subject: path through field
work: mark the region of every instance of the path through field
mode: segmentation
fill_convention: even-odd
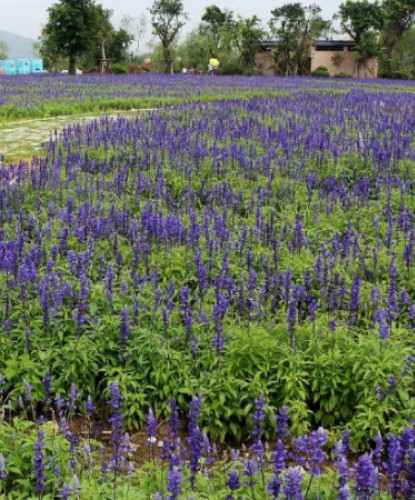
[[[6,162],[10,162],[23,159],[27,159],[38,153],[42,150],[42,144],[49,140],[50,134],[57,130],[59,133],[66,125],[76,123],[85,123],[109,113],[101,113],[100,114],[74,115],[23,121],[9,122],[4,124],[0,124],[0,159]],[[147,112],[153,110],[132,110],[130,111],[122,111],[115,113],[108,114],[114,117],[121,116],[135,116],[139,113]]]

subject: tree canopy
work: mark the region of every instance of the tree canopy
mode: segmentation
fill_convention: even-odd
[[[233,12],[226,9],[222,11],[217,5],[212,5],[207,7],[202,17],[202,22],[199,29],[203,34],[206,40],[211,57],[217,57],[222,50],[228,49],[232,38],[231,34],[235,28],[235,22],[233,18]]]
[[[7,43],[2,40],[0,40],[0,60],[2,59],[6,59],[8,56],[9,48],[7,44]]]
[[[386,63],[389,68],[391,65],[396,47],[400,40],[402,40],[406,32],[414,26],[415,22],[415,0],[384,0],[383,4],[382,4],[384,16],[384,26],[382,34],[382,38],[386,51]]]
[[[88,68],[97,68],[101,62],[103,72],[109,59],[116,62],[134,58],[131,42],[136,42],[136,52],[149,24],[152,28],[152,33],[158,38],[160,45],[154,57],[168,74],[185,64],[192,67],[206,67],[208,58],[214,57],[231,66],[238,65],[241,71],[255,67],[255,55],[261,48],[261,42],[271,35],[276,41],[275,59],[280,74],[308,74],[311,66],[310,49],[315,41],[332,30],[331,21],[324,19],[318,4],[304,5],[296,0],[272,9],[268,32],[263,29],[261,20],[256,16],[244,18],[229,10],[213,4],[206,7],[198,27],[186,35],[185,40],[179,45],[179,35],[189,16],[184,12],[183,0],[153,0],[148,21],[145,15],[134,13],[123,17],[120,30],[115,29],[111,22],[112,11],[105,8],[95,0],[58,0],[48,9],[49,19],[42,33],[41,53],[49,66],[56,67],[63,61],[69,59],[69,71],[74,74],[78,58]],[[382,69],[394,70],[401,66],[396,54],[409,51],[408,41],[412,36],[405,37],[415,25],[415,0],[378,0],[344,0],[334,18],[340,19],[341,31],[356,43],[353,53],[355,57],[358,71],[372,58],[379,57]],[[0,43],[0,57],[7,55],[7,49]],[[405,56],[407,61],[412,60],[410,56]],[[340,65],[341,55],[336,60]],[[173,61],[173,53],[178,60]]]
[[[355,55],[357,64],[358,76],[359,76],[361,67],[366,65],[367,61],[379,55],[380,51],[380,47],[377,35],[384,25],[384,13],[381,7],[377,2],[369,3],[368,0],[349,0],[341,4],[339,11],[341,27],[356,43]]]
[[[331,23],[320,16],[321,10],[315,3],[306,7],[297,2],[284,5],[271,11],[272,17],[270,23],[271,31],[277,36],[279,43],[276,52],[276,61],[281,73],[294,75],[307,73],[310,65],[308,57],[310,46],[314,40],[318,38],[324,30],[329,30]]]
[[[60,0],[48,9],[49,16],[46,24],[42,32],[42,37],[46,47],[52,49],[56,56],[62,56],[69,59],[69,74],[75,74],[77,59],[83,54],[89,50],[92,45],[97,43],[100,26],[100,10],[92,0]]]
[[[181,0],[155,0],[150,10],[153,33],[159,38],[162,45],[165,63],[165,70],[168,74],[173,72],[173,62],[172,58],[171,47],[188,17],[184,10],[183,4]]]

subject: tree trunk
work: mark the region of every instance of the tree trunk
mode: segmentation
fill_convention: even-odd
[[[173,63],[170,48],[169,46],[164,46],[163,48],[163,52],[165,63],[165,72],[172,75],[173,73]]]
[[[105,40],[103,38],[101,41],[101,73],[103,74],[107,73],[108,66],[108,62],[106,58],[105,44]]]
[[[70,56],[69,59],[69,73],[70,75],[74,75],[76,74],[76,70],[77,60],[76,56]]]

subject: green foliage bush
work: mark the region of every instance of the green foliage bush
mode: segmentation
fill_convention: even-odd
[[[382,70],[379,75],[380,78],[388,79],[403,80],[411,80],[412,76],[410,71],[402,70],[392,70],[388,71],[386,70]]]
[[[350,74],[345,72],[340,72],[334,75],[337,78],[353,78],[353,75]]]
[[[329,70],[317,69],[313,71],[312,70],[311,75],[314,77],[330,77],[330,73],[327,71]]]
[[[323,66],[320,66],[315,69],[315,70],[311,72],[311,75],[315,77],[330,77],[330,74],[327,67]]]
[[[127,74],[129,73],[128,64],[116,63],[110,66],[110,72],[114,74]]]
[[[250,70],[246,70],[242,73],[246,76],[262,76],[263,74],[260,70],[256,69],[248,69]]]
[[[229,75],[227,76],[238,75],[243,75],[244,73],[244,69],[239,66],[238,64],[234,63],[229,63],[225,64],[219,68],[219,73],[223,75]]]

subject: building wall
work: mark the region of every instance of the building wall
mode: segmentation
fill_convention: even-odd
[[[19,74],[43,73],[43,59],[6,59],[4,60],[0,60],[0,74],[12,75]]]
[[[348,50],[348,47],[343,47],[343,51],[318,51],[313,47],[311,50],[311,70],[314,71],[318,66],[326,66],[331,76],[341,72],[348,73],[354,77],[358,77],[357,70],[357,64],[352,51]],[[360,68],[360,78],[377,78],[378,74],[378,63],[377,59],[370,59],[367,64],[366,67]],[[333,64],[332,59],[336,54],[340,54],[344,59],[344,60],[340,67],[337,67]]]
[[[354,77],[358,77],[357,70],[357,64],[352,51],[348,50],[348,47],[343,47],[343,51],[318,51],[313,47],[310,52],[311,60],[311,71],[314,71],[318,66],[326,66],[331,76],[341,72],[350,74]],[[277,68],[274,57],[275,47],[270,50],[265,52],[260,52],[256,54],[255,59],[256,66],[264,75],[271,75],[277,73]],[[378,63],[377,59],[372,59],[368,61],[366,68],[360,68],[360,78],[377,78],[378,74]],[[341,54],[344,60],[341,66],[337,68],[333,63],[332,58],[337,54]]]
[[[255,64],[256,68],[260,70],[264,75],[272,75],[276,73],[277,66],[275,65],[274,51],[268,51],[264,52],[258,52],[255,56]]]

